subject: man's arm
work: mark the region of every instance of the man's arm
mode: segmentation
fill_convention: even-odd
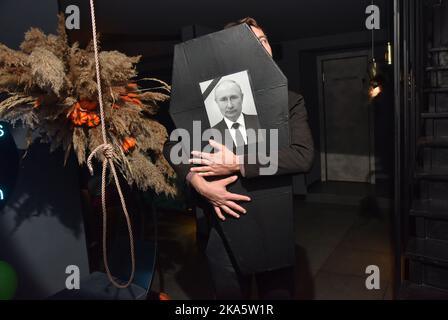
[[[178,178],[179,183],[183,186],[185,186],[187,182],[187,176],[190,172],[191,164],[188,164],[188,157],[186,154],[186,159],[183,159],[182,163],[174,165],[171,161],[170,152],[171,154],[171,149],[179,142],[175,141],[167,140],[164,145],[163,152],[165,158],[169,163],[176,173]]]
[[[310,129],[308,123],[307,113],[302,95],[293,92],[289,92],[289,114],[290,144],[287,146],[279,149],[278,154],[278,160],[277,164],[278,168],[276,175],[296,173],[306,172],[310,170],[314,156],[314,145]],[[247,157],[245,159],[242,170],[241,170],[244,177],[249,178],[260,176],[260,168],[263,166],[258,163],[252,164],[248,164]]]
[[[186,164],[182,163],[178,164],[173,164],[171,160],[170,154],[173,147],[180,142],[167,141],[164,145],[163,153],[165,157],[177,174],[179,183],[184,187],[188,199],[192,198],[192,194],[193,189],[200,195],[209,201],[213,207],[216,214],[223,222],[225,219],[224,213],[239,219],[240,215],[236,212],[242,213],[246,213],[245,209],[236,202],[242,201],[250,201],[251,199],[247,196],[232,193],[227,191],[227,186],[236,181],[238,177],[236,175],[214,181],[208,181],[196,173],[190,172],[191,164]]]

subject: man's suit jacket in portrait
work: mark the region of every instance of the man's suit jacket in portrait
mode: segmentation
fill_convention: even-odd
[[[242,113],[244,121],[244,127],[245,125],[244,131],[247,132],[247,129],[253,129],[257,133],[260,128],[258,117],[257,115],[250,115]],[[226,134],[230,134],[230,130],[224,118],[214,126],[213,125],[212,129],[216,129],[220,132],[222,140],[221,143],[224,144],[225,140],[224,141]],[[258,141],[254,141],[250,140],[252,141],[248,141],[250,143],[255,143]],[[230,119],[229,122],[233,122]],[[236,142],[232,141],[234,145],[234,143]]]

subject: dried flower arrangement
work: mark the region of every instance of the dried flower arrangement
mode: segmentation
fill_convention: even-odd
[[[93,48],[91,44],[82,50],[77,43],[69,46],[65,28],[63,15],[60,15],[57,35],[46,35],[38,29],[32,28],[25,34],[25,38],[18,51],[9,48],[0,43],[0,92],[7,92],[10,96],[0,103],[0,118],[15,125],[18,121],[31,130],[39,133],[43,142],[50,143],[51,152],[61,146],[65,152],[65,161],[73,149],[80,165],[85,164],[87,155],[102,143],[100,120],[98,112],[97,89]],[[174,172],[163,156],[162,149],[167,136],[166,129],[152,117],[157,113],[158,103],[169,100],[170,86],[158,79],[143,79],[157,82],[157,87],[150,89],[141,89],[132,79],[136,77],[135,65],[141,57],[129,57],[117,51],[104,51],[99,54],[103,92],[105,120],[109,141],[114,147],[113,161],[130,185],[134,184],[141,190],[153,189],[156,193],[175,194],[176,190],[173,182]]]

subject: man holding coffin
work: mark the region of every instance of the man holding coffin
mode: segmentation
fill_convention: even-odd
[[[173,165],[180,180],[195,191],[199,198],[210,206],[210,211],[219,219],[210,219],[210,225],[206,253],[214,283],[216,299],[246,299],[250,297],[251,279],[254,274],[257,283],[259,299],[293,299],[293,263],[268,270],[264,270],[250,274],[240,272],[237,260],[245,259],[231,249],[240,245],[245,246],[245,235],[250,238],[250,230],[238,230],[240,243],[236,243],[222,232],[221,226],[234,220],[236,228],[246,212],[245,205],[259,201],[242,194],[228,192],[230,185],[239,179],[244,183],[253,180],[258,181],[251,186],[261,185],[271,177],[260,177],[260,168],[264,166],[259,163],[248,163],[224,146],[211,139],[210,144],[215,149],[214,154],[197,151],[192,152],[193,157],[188,164]],[[288,91],[288,105],[289,145],[278,149],[276,176],[281,176],[307,172],[311,166],[314,154],[313,142],[307,119],[307,114],[302,95]],[[215,90],[215,100],[219,107],[224,119],[214,127],[229,130],[236,145],[238,145],[237,132],[247,144],[244,131],[253,121],[241,112],[241,102],[244,97],[238,84],[231,80],[223,80]],[[272,51],[266,35],[253,18],[245,18],[226,26],[226,28],[242,24],[247,24],[269,55],[272,56]],[[169,160],[170,150],[177,143],[169,140],[164,147],[165,157]],[[294,243],[278,243],[278,248],[293,247]],[[294,237],[290,236],[287,241],[294,242]],[[271,215],[279,214],[273,209]],[[259,213],[248,211],[247,215]],[[263,237],[271,237],[268,233]],[[268,243],[270,239],[262,239]]]

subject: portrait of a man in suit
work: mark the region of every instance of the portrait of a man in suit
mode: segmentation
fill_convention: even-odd
[[[252,129],[256,131],[260,128],[257,115],[251,115],[243,113],[243,106],[244,94],[238,82],[229,79],[221,81],[216,87],[214,94],[214,100],[218,107],[223,117],[224,118],[213,127],[214,129],[218,129],[224,137],[225,131],[228,129],[236,146],[241,146],[249,143],[254,143],[257,141],[247,141],[251,136],[247,134],[247,129]]]

